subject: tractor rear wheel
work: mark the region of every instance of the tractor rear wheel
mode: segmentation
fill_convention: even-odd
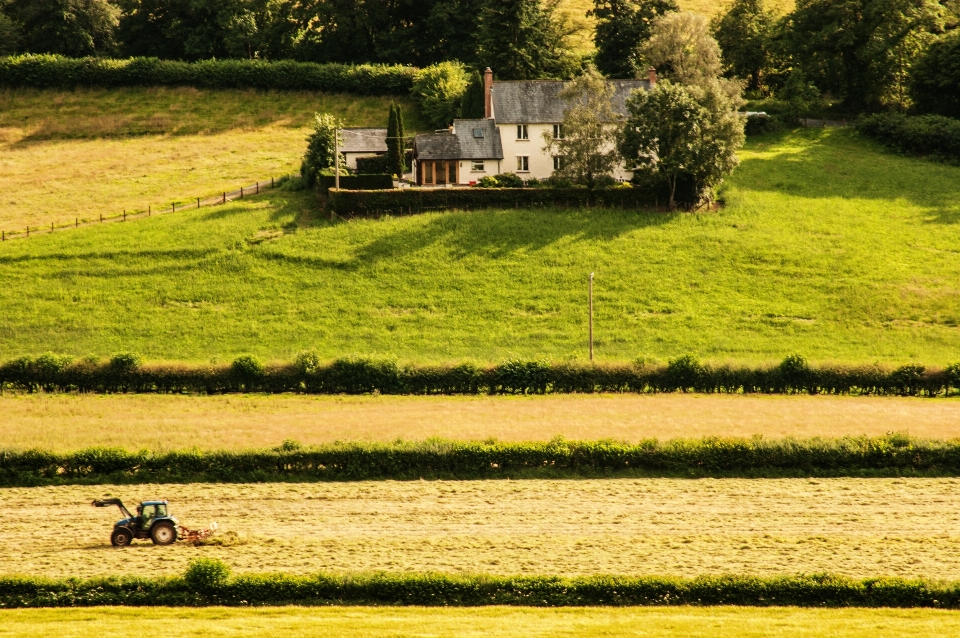
[[[174,526],[168,522],[161,522],[155,524],[151,530],[151,539],[155,545],[168,545],[174,543],[176,540],[177,535]]]
[[[124,528],[116,528],[111,535],[111,543],[113,546],[122,547],[127,546],[131,543],[132,535],[130,531]]]

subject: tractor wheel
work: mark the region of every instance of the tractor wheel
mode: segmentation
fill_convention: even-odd
[[[177,537],[176,531],[173,525],[168,522],[161,522],[154,525],[151,531],[151,539],[155,545],[168,545],[174,543]]]
[[[124,528],[116,528],[111,535],[111,542],[113,546],[122,547],[127,546],[131,543],[132,535],[130,531]]]

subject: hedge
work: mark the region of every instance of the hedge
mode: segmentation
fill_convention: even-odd
[[[945,160],[955,162],[960,161],[960,120],[938,115],[909,116],[897,113],[888,113],[862,117],[856,124],[857,130],[889,147],[905,153],[931,156],[935,159]]]
[[[656,208],[667,203],[668,197],[649,190],[637,188],[588,189],[582,188],[474,188],[441,189],[429,188],[416,188],[397,190],[362,191],[344,190],[329,195],[327,207],[342,218],[416,214],[427,211],[455,209],[526,208],[548,206],[562,206],[612,208]]]
[[[134,355],[119,355],[107,362],[85,359],[78,361],[52,354],[19,358],[0,365],[0,388],[31,392],[113,392],[204,393],[250,392],[324,394],[495,394],[700,392],[704,393],[825,394],[861,394],[911,396],[951,395],[960,389],[960,364],[936,369],[913,363],[894,368],[877,365],[810,365],[801,356],[791,355],[778,365],[743,366],[703,364],[691,356],[678,357],[665,365],[642,364],[600,364],[512,360],[486,368],[469,363],[455,365],[399,365],[396,361],[349,357],[323,364],[315,354],[301,353],[293,363],[265,366],[251,357],[241,357],[230,365],[143,364]]]
[[[385,173],[380,174],[340,175],[340,189],[349,189],[352,191],[363,191],[385,189],[393,188],[393,177]],[[317,181],[317,187],[321,192],[328,193],[334,189],[336,179],[334,176],[320,175]]]
[[[13,87],[50,88],[156,86],[187,86],[210,89],[260,89],[317,91],[366,95],[409,95],[416,69],[399,65],[365,65],[323,64],[285,60],[274,62],[255,60],[208,60],[192,63],[151,58],[110,59],[98,58],[69,58],[52,55],[23,55],[0,58],[0,86]]]
[[[357,173],[365,175],[376,174],[389,174],[389,169],[388,162],[389,158],[387,154],[365,157],[358,157],[356,160]],[[388,188],[392,188],[392,184]]]
[[[289,441],[279,447],[264,450],[203,452],[198,450],[159,452],[98,448],[61,453],[38,450],[0,450],[0,486],[17,487],[70,484],[122,484],[220,482],[302,482],[376,480],[622,477],[671,477],[960,476],[960,441],[925,441],[898,433],[880,437],[849,437],[834,439],[709,438],[660,442],[652,439],[633,444],[608,441],[579,442],[556,439],[546,442],[482,442],[431,440],[420,442],[353,442],[304,447]]]
[[[552,576],[506,577],[480,575],[406,574],[380,573],[365,575],[324,574],[303,576],[280,574],[248,574],[197,583],[188,578],[150,578],[46,579],[31,577],[0,577],[0,608],[115,606],[244,606],[289,605],[465,606],[506,605],[544,607],[577,606],[635,606],[706,605],[829,607],[922,607],[956,609],[960,606],[960,584],[898,578],[855,579],[829,574],[765,577],[739,575],[705,576],[699,578],[598,576],[568,578]]]

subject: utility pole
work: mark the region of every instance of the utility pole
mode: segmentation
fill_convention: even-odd
[[[334,131],[335,141],[335,151],[334,155],[335,173],[335,190],[338,191],[340,190],[339,156],[339,129],[335,127]]]
[[[594,273],[592,272],[589,277],[588,291],[589,305],[589,358],[592,363],[594,357],[593,354],[593,287]]]

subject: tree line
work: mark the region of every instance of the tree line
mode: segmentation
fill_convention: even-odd
[[[66,56],[145,57],[190,61],[210,59],[288,59],[317,62],[403,64],[424,67],[454,60],[476,70],[490,65],[501,79],[573,78],[592,62],[607,78],[641,77],[652,60],[644,51],[657,17],[680,11],[676,0],[595,0],[589,14],[596,20],[595,51],[583,52],[570,44],[575,29],[557,0],[0,0],[0,55],[20,53],[52,53]],[[776,96],[786,102],[792,116],[803,115],[827,95],[847,112],[916,108],[957,118],[960,112],[960,0],[798,0],[793,11],[779,16],[761,0],[735,0],[709,24],[709,32],[720,44],[724,76],[741,80],[752,97]],[[679,30],[674,38],[700,37]]]

